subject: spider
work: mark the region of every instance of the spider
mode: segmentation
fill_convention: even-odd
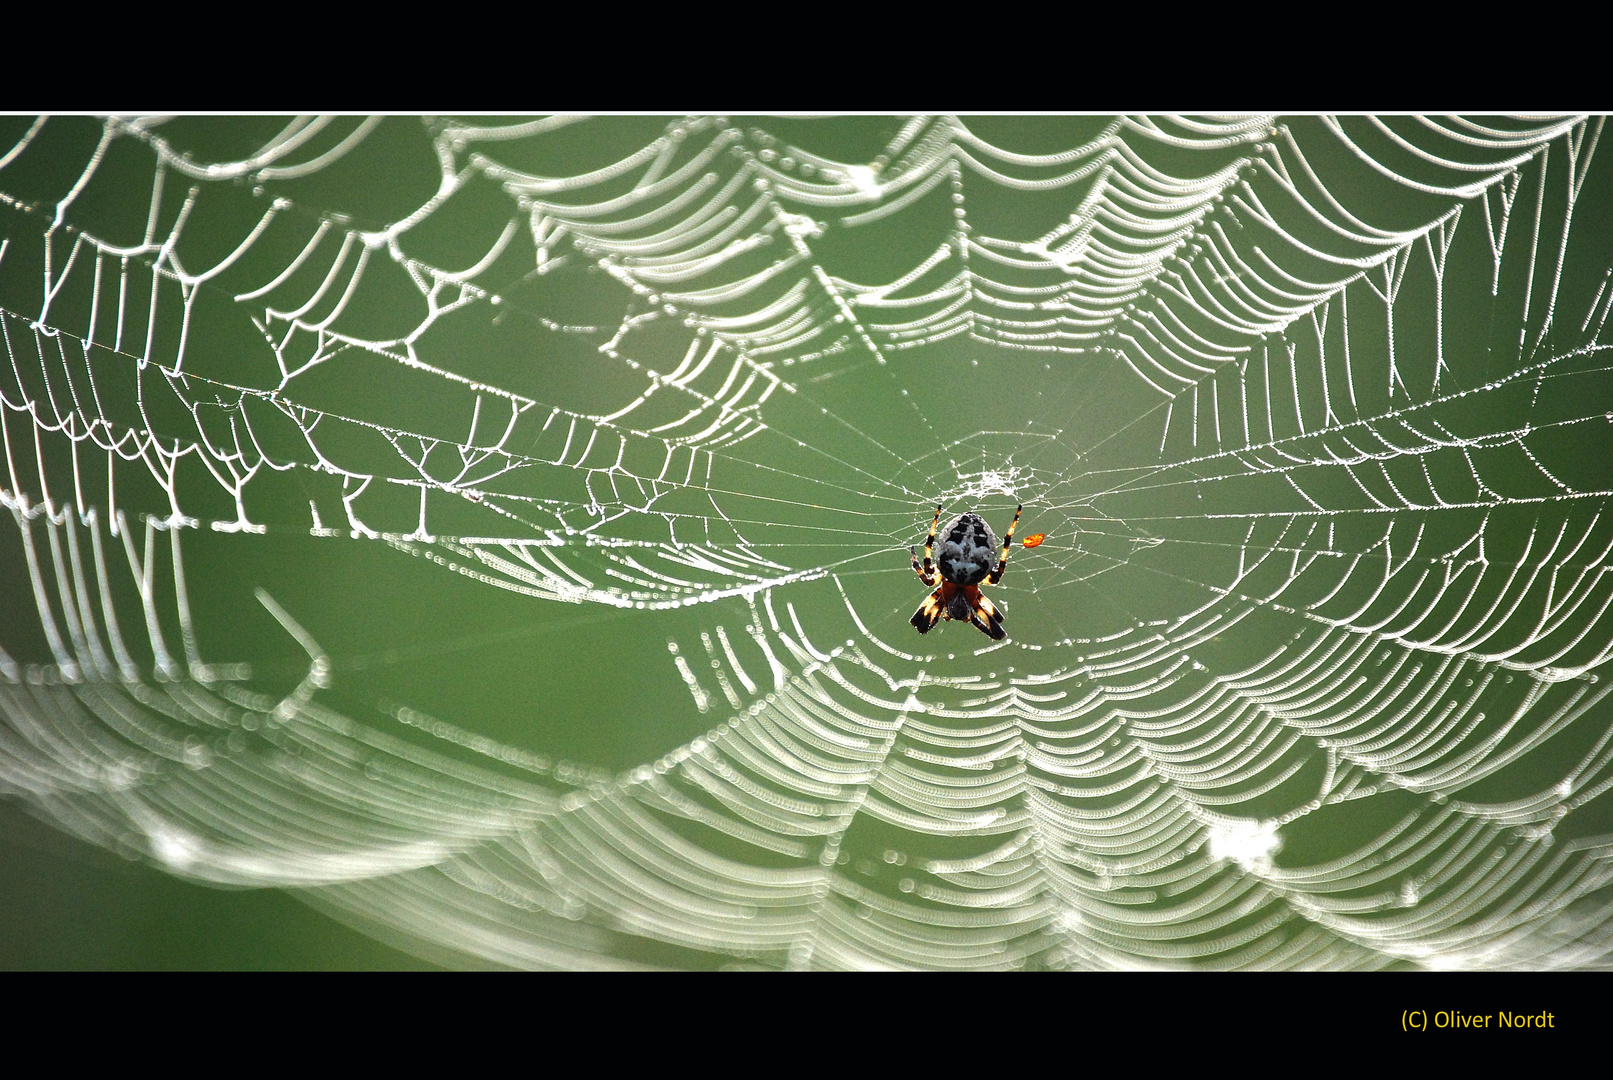
[[[1002,615],[976,585],[983,583],[995,585],[1004,573],[1014,533],[1023,507],[1017,507],[1015,516],[1005,535],[994,567],[992,556],[998,545],[991,529],[979,515],[968,511],[949,521],[943,530],[938,554],[934,552],[942,507],[938,504],[924,547],[923,566],[911,545],[912,567],[926,586],[938,586],[922,603],[909,621],[921,634],[930,631],[941,619],[968,621],[995,640],[1003,640]]]

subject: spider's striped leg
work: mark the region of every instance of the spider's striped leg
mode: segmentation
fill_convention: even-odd
[[[950,587],[945,583],[941,583],[921,604],[910,619],[911,624],[922,634],[928,633],[943,617],[945,607],[942,594]]]
[[[910,552],[912,568],[918,575],[926,586],[935,586],[937,581],[933,573],[929,573],[921,567],[915,549],[910,545]]]
[[[938,504],[923,549],[924,554],[922,570],[919,566],[915,554],[914,559],[914,568],[926,585],[933,585],[937,583],[938,577],[933,561],[933,551],[934,541],[943,505]]]
[[[982,593],[976,590],[971,598],[974,602],[970,622],[994,640],[1001,640],[1007,636],[1002,627],[1003,617],[990,600]]]
[[[1005,571],[1013,536],[1019,522],[1023,507],[1022,504],[1016,507],[1016,513],[1012,523],[1005,534],[998,562],[992,572],[985,581],[986,584],[997,584]]]

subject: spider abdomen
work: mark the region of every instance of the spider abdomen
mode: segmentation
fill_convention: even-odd
[[[997,540],[991,529],[980,516],[974,513],[964,513],[953,519],[937,535],[935,551],[935,564],[944,579],[955,584],[966,586],[978,584],[990,574],[997,557]]]

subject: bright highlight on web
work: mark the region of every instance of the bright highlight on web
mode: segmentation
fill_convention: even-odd
[[[1598,149],[1602,118],[902,118],[863,147],[870,120],[551,118],[525,123],[303,117],[222,159],[195,118],[18,120],[0,133],[0,496],[15,527],[5,595],[32,599],[0,623],[0,789],[64,831],[205,883],[288,888],[342,919],[439,958],[534,967],[627,966],[646,940],[721,962],[788,968],[1566,968],[1606,966],[1613,940],[1613,715],[1602,670],[1613,651],[1613,381],[1608,371],[1613,163]],[[402,704],[357,716],[330,704],[334,652],[266,587],[228,601],[266,609],[307,654],[306,673],[286,681],[196,630],[186,545],[279,534],[394,548],[481,588],[644,619],[679,610],[688,633],[600,660],[606,670],[674,666],[707,733],[622,772],[568,765]],[[986,604],[915,635],[913,569],[937,503],[1004,528],[1022,503],[1025,535]],[[405,205],[390,161],[412,146],[435,189]]]

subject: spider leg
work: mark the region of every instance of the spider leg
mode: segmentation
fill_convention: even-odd
[[[944,583],[927,596],[910,619],[911,624],[922,634],[928,633],[943,617],[944,607],[941,596],[948,586]]]
[[[938,583],[933,573],[927,573],[921,567],[916,552],[910,544],[910,552],[912,568],[918,575],[926,586],[934,586]]]
[[[995,567],[984,583],[996,585],[1005,573],[1013,536],[1019,522],[1023,507],[1021,505],[1016,508],[1016,514],[1004,537],[999,559]]]
[[[971,614],[970,622],[994,640],[1001,640],[1007,636],[1002,627],[1003,617],[988,597],[976,590],[971,598],[974,602],[974,609]]]
[[[934,585],[939,580],[933,561],[933,551],[934,541],[943,505],[938,504],[923,549],[924,554],[922,571],[918,566],[916,554],[914,558],[914,568],[926,585]]]

